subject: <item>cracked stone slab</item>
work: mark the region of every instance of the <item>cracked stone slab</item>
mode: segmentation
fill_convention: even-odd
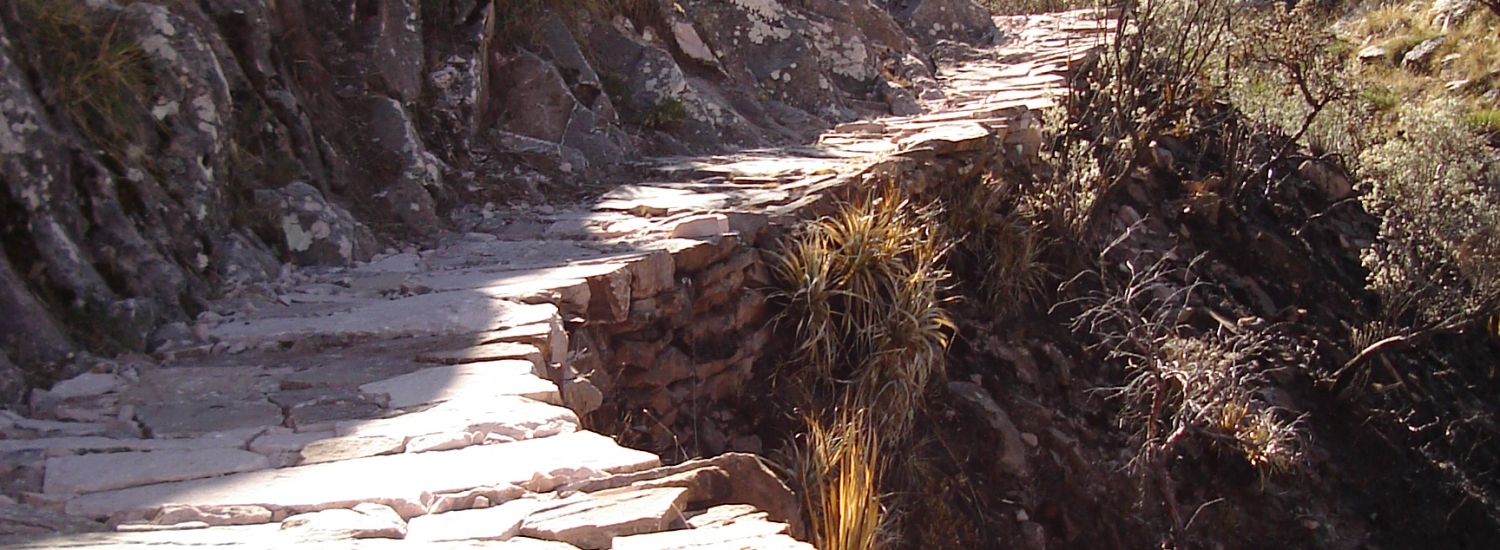
[[[200,436],[210,433],[244,429],[266,428],[279,425],[284,421],[280,407],[263,399],[248,401],[211,399],[198,401],[186,401],[150,404],[138,408],[137,417],[155,438],[186,438]]]
[[[337,437],[310,442],[299,451],[299,464],[314,464],[400,453],[405,450],[406,438],[375,435],[366,436]]]
[[[609,548],[614,537],[666,530],[675,521],[680,520],[687,503],[688,489],[672,487],[636,490],[614,490],[584,495],[561,503],[549,509],[540,510],[527,517],[520,532],[526,536],[569,543],[584,549]]]
[[[787,524],[769,521],[766,513],[757,511],[752,505],[720,505],[688,518],[686,529],[617,537],[612,542],[613,550],[675,550],[731,548],[742,549],[782,549],[813,550],[811,545],[794,539],[788,535],[789,528]]]
[[[409,522],[407,540],[413,541],[434,542],[468,540],[507,540],[517,536],[526,517],[541,505],[538,501],[528,499],[519,499],[488,507],[433,514],[414,518]]]
[[[50,495],[64,495],[88,493],[175,481],[190,480],[264,469],[270,467],[266,456],[238,449],[205,449],[201,450],[177,450],[94,454],[48,458],[46,462],[43,492]]]
[[[430,409],[385,419],[341,422],[335,425],[335,433],[341,436],[385,437],[403,441],[415,441],[426,436],[453,434],[468,436],[470,442],[481,441],[492,435],[511,440],[534,439],[574,432],[578,429],[579,421],[575,413],[569,409],[522,397],[501,395],[484,399],[469,399],[445,402]]]
[[[389,550],[408,549],[437,550],[578,550],[573,546],[563,543],[520,537],[502,541],[410,542],[386,539],[360,539],[331,541],[323,538],[299,538],[297,530],[281,531],[278,524],[220,527],[170,531],[92,533],[50,537],[39,537],[32,535],[9,537],[0,536],[0,547],[17,550],[134,550],[142,548],[211,548],[229,550],[263,550],[270,547],[279,550]]]
[[[198,506],[257,505],[276,511],[301,512],[351,506],[364,501],[390,504],[405,518],[425,514],[427,501],[432,494],[460,492],[478,487],[528,483],[535,490],[545,490],[598,472],[627,473],[655,467],[661,462],[655,455],[618,446],[611,438],[588,432],[576,432],[546,438],[440,452],[391,455],[230,475],[217,478],[167,483],[83,495],[69,500],[64,507],[69,515],[98,518],[130,513],[151,514],[166,503]],[[533,482],[534,478],[546,480],[541,484]]]
[[[534,363],[517,359],[428,368],[386,380],[363,385],[359,390],[366,394],[384,394],[390,396],[389,407],[399,409],[472,397],[483,398],[498,396],[519,396],[555,404],[562,403],[556,384],[533,375]]]
[[[287,518],[280,523],[280,530],[306,539],[405,539],[408,527],[405,520],[390,507],[373,503],[361,503],[350,509],[331,509],[295,515]]]
[[[122,439],[90,436],[78,437],[57,437],[32,439],[0,440],[0,454],[21,451],[46,450],[56,453],[109,452],[212,449],[217,448],[244,448],[249,441],[263,431],[260,427],[212,433],[190,439]]]

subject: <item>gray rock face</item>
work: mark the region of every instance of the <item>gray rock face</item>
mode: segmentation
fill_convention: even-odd
[[[894,0],[888,3],[890,8],[909,33],[924,44],[941,40],[949,40],[978,45],[990,45],[1000,38],[999,32],[986,9],[971,0]]]
[[[24,375],[20,368],[14,365],[3,351],[0,351],[0,406],[20,404],[24,402],[27,391],[27,385],[24,379]]]
[[[201,450],[170,450],[147,452],[110,453],[49,458],[46,463],[45,493],[55,495],[71,495],[140,486],[165,482],[196,479],[269,468],[269,463],[265,456],[238,449],[205,449]]]
[[[35,48],[35,24],[9,19],[0,31],[0,207],[13,214],[16,239],[0,265],[0,307],[23,314],[0,319],[0,346],[20,368],[36,372],[73,350],[65,333],[127,349],[160,351],[166,340],[149,338],[161,325],[189,322],[213,297],[266,296],[284,282],[280,259],[303,265],[343,266],[371,257],[380,239],[430,241],[448,227],[444,210],[493,191],[506,196],[518,180],[532,198],[548,178],[591,179],[643,154],[703,153],[811,140],[836,124],[861,114],[918,114],[936,93],[920,45],[939,38],[982,42],[994,27],[970,0],[931,0],[875,3],[868,0],[694,0],[644,3],[642,10],[607,22],[540,12],[525,37],[506,33],[500,4],[469,0],[429,3],[412,0],[232,0],[166,3],[83,1],[84,25],[101,35],[118,22],[114,36],[138,50],[143,83],[107,137],[81,123],[53,101],[61,76]],[[164,354],[213,342],[179,336]],[[59,319],[89,319],[88,326],[59,327]]]
[[[0,308],[10,313],[0,317],[0,370],[13,371],[13,375],[4,375],[12,382],[22,382],[21,386],[6,390],[0,399],[7,403],[19,402],[26,389],[19,372],[8,356],[13,353],[17,363],[23,366],[34,367],[62,359],[69,353],[71,346],[49,312],[36,300],[20,277],[13,271],[8,259],[0,253]]]
[[[1426,70],[1429,66],[1433,56],[1446,40],[1446,36],[1438,36],[1422,42],[1411,49],[1403,56],[1402,63],[1403,67],[1419,70]]]
[[[256,191],[255,197],[269,225],[277,231],[289,260],[301,265],[349,265],[357,261],[368,260],[374,253],[374,238],[368,228],[356,221],[350,213],[338,205],[327,202],[317,189],[305,183],[295,182],[280,189]]]
[[[572,89],[557,67],[534,54],[523,51],[502,62],[496,69],[496,78],[509,84],[501,102],[505,107],[498,115],[499,124],[509,132],[577,150],[592,164],[607,164],[619,161],[624,153],[623,138],[610,124],[613,111],[604,95],[586,81]],[[573,94],[574,88],[594,94],[592,107]]]
[[[367,129],[372,140],[370,153],[380,160],[367,168],[374,180],[373,198],[380,207],[380,214],[401,222],[407,230],[421,236],[431,235],[443,226],[437,215],[435,197],[444,192],[443,175],[445,167],[435,156],[428,152],[407,111],[401,102],[391,98],[378,97],[367,101]]]

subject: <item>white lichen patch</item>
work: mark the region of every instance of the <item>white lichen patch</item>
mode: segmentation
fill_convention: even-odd
[[[152,107],[151,114],[156,120],[161,121],[170,116],[178,115],[180,111],[180,104],[176,101],[171,101],[163,99],[162,102]]]
[[[193,99],[192,104],[199,121],[197,126],[199,130],[209,135],[215,143],[218,139],[218,129],[219,119],[215,105],[211,97],[207,95],[201,95]]]
[[[11,124],[4,118],[4,114],[0,112],[0,153],[9,154],[19,154],[25,152],[26,148],[22,143],[18,135],[22,133],[22,123]]]
[[[154,29],[163,36],[171,37],[176,35],[176,29],[172,24],[170,18],[170,12],[159,6],[147,4],[151,12],[149,18]]]
[[[815,23],[813,35],[817,50],[825,56],[828,62],[828,69],[835,74],[859,81],[865,81],[876,77],[875,70],[870,62],[867,47],[856,33],[842,36],[825,24]]]
[[[180,63],[181,59],[179,54],[172,46],[167,37],[159,34],[149,36],[142,39],[140,42],[141,49],[148,54],[175,64]]]
[[[730,0],[734,4],[745,11],[751,27],[748,32],[748,37],[753,44],[763,44],[767,38],[772,38],[778,41],[789,39],[793,32],[782,25],[784,17],[784,8],[775,0]]]
[[[327,238],[331,233],[331,227],[325,222],[320,220],[313,223],[311,228],[304,229],[298,217],[294,215],[288,215],[283,217],[281,225],[289,249],[298,252],[309,250],[315,240]]]

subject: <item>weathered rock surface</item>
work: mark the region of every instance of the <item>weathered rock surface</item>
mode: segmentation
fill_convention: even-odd
[[[688,528],[679,530],[619,537],[613,539],[612,548],[616,550],[653,550],[735,548],[774,549],[812,549],[811,545],[797,540],[788,535],[788,525],[767,521],[764,513],[756,512],[753,506],[728,505],[711,508],[687,520]]]
[[[435,542],[469,540],[506,540],[517,536],[526,517],[542,504],[530,499],[521,499],[484,507],[429,515],[413,518],[408,524],[407,540]]]
[[[501,360],[428,368],[394,378],[361,386],[360,390],[367,394],[389,395],[389,406],[398,409],[462,399],[466,397],[480,399],[503,396],[517,396],[554,404],[561,403],[558,389],[554,384],[532,375],[539,368],[531,361]]]
[[[687,490],[679,487],[650,489],[600,492],[566,500],[559,504],[539,509],[528,516],[521,527],[521,533],[530,537],[565,542],[584,549],[609,548],[614,537],[665,530],[673,521],[680,521],[687,502],[686,498]]]
[[[279,189],[255,191],[255,199],[267,218],[267,224],[279,231],[280,243],[290,260],[300,265],[349,265],[356,261],[368,260],[374,252],[375,247],[373,234],[364,225],[357,222],[350,213],[338,205],[327,202],[321,192],[307,183],[295,182]]]
[[[325,538],[330,539],[404,539],[407,533],[407,522],[390,507],[372,503],[361,503],[350,509],[331,509],[295,515],[287,518],[280,523],[280,529],[300,538],[311,539]]]

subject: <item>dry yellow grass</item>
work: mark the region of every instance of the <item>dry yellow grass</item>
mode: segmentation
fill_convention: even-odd
[[[1496,108],[1494,101],[1481,98],[1500,83],[1500,34],[1497,30],[1500,17],[1476,5],[1463,17],[1447,23],[1427,18],[1429,4],[1397,4],[1371,8],[1362,15],[1349,18],[1340,27],[1340,33],[1346,40],[1360,48],[1376,44],[1388,50],[1385,57],[1360,62],[1358,73],[1370,89],[1397,98],[1399,103],[1419,103],[1441,98],[1462,98],[1471,110]],[[1404,54],[1423,42],[1440,36],[1446,38],[1431,56],[1431,62],[1425,66],[1403,66]]]
[[[821,550],[870,550],[877,548],[884,517],[879,495],[879,481],[883,465],[878,434],[866,418],[866,412],[840,409],[831,425],[816,419],[810,419],[803,460],[805,478],[801,493],[810,516],[814,541]]]

